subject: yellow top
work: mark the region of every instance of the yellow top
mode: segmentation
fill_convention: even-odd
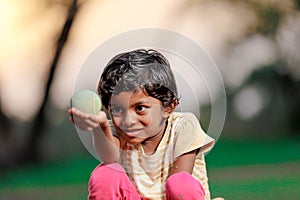
[[[204,153],[210,150],[214,144],[214,140],[205,133],[202,129],[197,118],[191,113],[180,113],[174,112],[169,118],[167,127],[163,137],[155,152],[151,155],[145,154],[141,145],[125,144],[125,150],[122,150],[120,163],[126,171],[131,181],[136,188],[140,195],[149,199],[161,200],[165,199],[165,188],[166,180],[170,172],[174,160],[181,155],[200,148],[200,151],[198,151],[194,165],[192,176],[201,182],[206,194],[206,200],[210,200],[210,195],[206,170],[206,166],[204,158]]]

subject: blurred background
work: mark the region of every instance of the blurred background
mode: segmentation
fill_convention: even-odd
[[[214,149],[206,156],[210,188],[212,197],[221,196],[227,199],[300,199],[300,193],[300,66],[300,0],[280,0],[215,0],[149,1],[129,0],[125,1],[109,0],[18,0],[0,0],[0,130],[0,199],[87,199],[87,182],[91,171],[99,162],[86,151],[73,126],[68,121],[67,111],[75,82],[81,66],[89,54],[100,44],[113,36],[126,31],[141,28],[160,28],[173,30],[183,34],[205,47],[219,68],[225,85],[227,97],[227,113],[223,131]],[[206,127],[210,119],[210,104],[202,105],[200,122]]]

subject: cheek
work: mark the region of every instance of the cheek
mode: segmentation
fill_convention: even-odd
[[[151,115],[149,115],[145,118],[144,119],[143,121],[145,125],[150,126],[157,126],[161,123],[162,119],[163,119],[161,114],[159,112],[157,113],[157,112]]]
[[[112,117],[112,119],[114,126],[115,126],[119,127],[122,121],[121,117]]]
[[[148,116],[143,116],[138,119],[138,122],[144,126],[148,126],[151,125],[152,121],[152,120],[151,116],[147,115]]]

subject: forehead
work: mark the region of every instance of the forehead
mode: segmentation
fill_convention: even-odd
[[[121,92],[118,94],[112,95],[111,99],[111,103],[112,105],[116,104],[121,105],[119,104],[126,105],[126,104],[128,105],[142,103],[161,104],[160,100],[150,96],[144,92],[141,88],[139,88],[133,91],[125,91]]]

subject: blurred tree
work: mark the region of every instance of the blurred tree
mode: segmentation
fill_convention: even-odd
[[[281,128],[279,129],[284,129],[285,133],[280,134],[285,134],[300,135],[300,126],[299,122],[300,116],[300,81],[295,80],[286,70],[285,63],[280,61],[271,65],[264,66],[253,71],[236,92],[237,93],[245,88],[250,85],[257,85],[263,87],[268,94],[271,100],[267,106],[262,110],[260,114],[251,121],[255,124],[258,131],[260,127],[258,126],[259,122],[264,121],[264,126],[268,125],[270,132],[277,132],[273,129]]]
[[[296,9],[299,10],[300,10],[300,0],[295,0],[296,4]]]
[[[274,8],[270,7],[266,7],[266,8],[257,9],[257,12],[260,18],[262,23],[259,26],[257,31],[262,33],[263,34],[271,37],[275,35],[279,27],[280,23],[282,19],[282,13],[278,10]]]
[[[1,97],[0,99],[0,137],[3,137],[0,139],[6,139],[8,137],[10,130],[10,121],[7,116],[3,113],[1,103]]]
[[[236,37],[233,42],[228,42],[228,46],[227,51],[234,48],[234,46],[248,39],[254,35],[260,34],[274,42],[274,44],[278,44],[276,51],[278,54],[276,58],[283,61],[265,66],[258,66],[250,73],[248,78],[241,86],[236,89],[227,87],[227,99],[229,103],[227,113],[227,121],[229,117],[230,123],[224,124],[230,128],[224,131],[231,132],[234,130],[240,134],[241,130],[245,132],[249,131],[249,134],[253,134],[253,126],[258,131],[263,132],[268,129],[272,134],[275,128],[283,129],[287,128],[286,132],[300,134],[300,125],[299,121],[300,117],[300,83],[292,77],[293,73],[287,63],[288,55],[283,55],[279,48],[278,33],[282,25],[288,17],[292,17],[299,13],[300,7],[300,0],[275,1],[269,0],[262,1],[258,0],[246,0],[242,1],[236,0],[219,0],[215,1],[201,0],[191,0],[185,2],[183,10],[186,13],[196,8],[210,3],[217,4],[218,2],[225,3],[232,6],[237,5],[241,8],[251,11],[257,19],[252,22],[242,37]],[[269,94],[271,100],[269,105],[259,115],[248,121],[244,121],[237,116],[231,104],[234,100],[235,95],[247,87],[252,85],[256,85],[264,87]],[[242,64],[238,67],[244,67]]]
[[[25,148],[26,148],[21,157],[21,162],[29,162],[38,161],[40,158],[38,152],[38,148],[39,140],[43,134],[43,129],[45,128],[46,122],[45,109],[47,106],[50,91],[55,72],[57,68],[57,64],[60,58],[63,49],[67,41],[69,33],[78,10],[78,5],[77,0],[73,0],[69,8],[68,15],[56,45],[56,51],[52,62],[50,68],[47,81],[45,87],[43,99],[41,105],[37,114],[34,119],[31,130],[30,130],[28,142]]]

